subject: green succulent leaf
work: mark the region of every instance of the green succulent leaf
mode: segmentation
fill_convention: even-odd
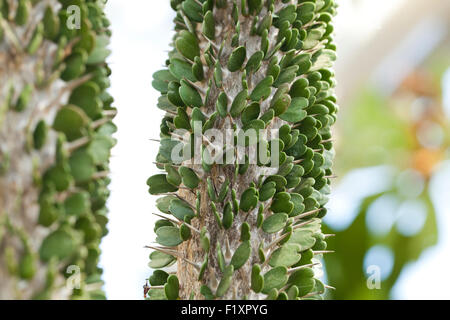
[[[308,105],[308,100],[305,98],[301,97],[299,98],[294,98],[291,102],[289,106],[286,111],[282,114],[280,116],[281,119],[289,122],[294,123],[302,121],[307,116],[307,112],[304,110]]]
[[[238,71],[242,66],[246,58],[246,48],[242,46],[238,47],[239,48],[234,49],[229,58],[228,63],[228,69],[232,72]]]
[[[168,300],[177,300],[179,295],[179,283],[178,278],[174,275],[169,275],[168,279],[167,277],[167,282],[164,286],[164,291],[166,296]]]
[[[164,285],[167,281],[169,274],[164,271],[160,270],[155,270],[152,275],[151,277],[150,275],[149,281],[150,285],[155,286]]]
[[[245,67],[247,74],[253,73],[258,71],[261,66],[261,63],[264,57],[264,53],[261,51],[257,51],[250,57]]]
[[[306,230],[298,229],[293,232],[293,233],[288,242],[289,243],[300,245],[301,249],[301,251],[304,251],[309,249],[313,247],[316,242],[316,237],[315,239],[313,235],[314,233],[313,232],[307,229]]]
[[[243,111],[241,115],[241,120],[244,125],[248,125],[251,121],[255,120],[259,117],[260,113],[260,104],[255,102],[246,107]]]
[[[262,291],[264,287],[264,278],[261,274],[261,268],[258,264],[254,264],[252,268],[251,281],[251,289],[256,293],[258,293]]]
[[[267,233],[275,233],[283,229],[286,225],[286,223],[288,219],[288,215],[285,213],[276,213],[265,219],[262,225],[262,229]]]
[[[216,108],[222,118],[224,118],[227,116],[228,112],[228,99],[227,95],[223,92],[222,91],[219,95],[219,96],[216,103]]]
[[[74,235],[69,231],[64,229],[58,229],[47,236],[43,241],[39,250],[40,257],[43,261],[47,262],[51,260],[51,258],[56,258],[59,260],[65,259],[71,256],[75,252],[76,248],[76,239]]]
[[[68,140],[71,141],[75,140],[83,136],[83,129],[87,127],[88,120],[85,114],[81,109],[77,107],[72,105],[68,105],[60,109],[55,118],[53,124],[53,128],[57,131],[64,133]]]
[[[288,283],[294,285],[299,289],[299,294],[297,296],[302,297],[306,295],[314,289],[315,285],[314,272],[311,270],[313,269],[305,268],[296,271],[290,275],[289,280],[288,278]]]
[[[226,267],[222,277],[221,281],[220,281],[216,291],[216,295],[217,297],[221,297],[226,293],[229,288],[231,284],[233,274],[234,270],[233,265],[230,265]]]
[[[165,197],[158,198],[156,201],[156,205],[159,210],[164,213],[168,214],[170,213],[169,209],[171,201],[177,199],[179,199],[175,196],[163,196]]]
[[[151,177],[147,180],[147,184],[149,187],[149,192],[154,195],[159,194],[178,191],[177,187],[171,184],[167,181],[167,176],[164,174],[159,174]]]
[[[166,246],[171,247],[176,246],[183,242],[182,238],[181,240],[179,229],[177,227],[165,226],[160,228],[159,228],[156,233],[157,235],[156,242],[163,246]]]
[[[193,107],[201,107],[203,106],[203,102],[201,97],[197,90],[190,85],[187,81],[183,80],[181,80],[181,85],[179,89],[179,93],[181,98],[186,105]]]
[[[192,72],[192,68],[191,64],[183,60],[179,59],[173,59],[170,61],[169,70],[170,72],[175,78],[177,80],[187,79],[195,82],[196,80]],[[168,79],[169,81],[173,81],[172,79]]]
[[[243,266],[248,260],[250,256],[251,252],[251,246],[249,241],[245,241],[241,243],[241,244],[236,250],[231,259],[230,265],[231,264],[234,268],[234,270],[237,270]]]
[[[268,294],[271,290],[276,289],[280,289],[288,282],[287,268],[283,266],[279,266],[272,269],[266,273],[264,275],[264,287],[262,291],[263,293]]]
[[[291,201],[291,196],[289,193],[285,192],[281,192],[276,194],[272,202],[272,204],[270,208],[274,213],[278,213],[283,212],[288,214],[289,215],[292,211],[294,207],[293,201],[292,203]]]
[[[189,117],[185,110],[182,108],[178,108],[177,111],[177,115],[174,119],[173,122],[176,128],[178,129],[182,129],[191,130],[191,126]]]
[[[290,267],[294,265],[300,261],[301,257],[300,250],[300,246],[296,244],[285,244],[279,248],[274,251],[268,264],[273,267],[283,266],[286,267]]]
[[[224,207],[223,214],[222,222],[222,226],[226,229],[230,229],[232,225],[234,218],[234,214],[232,210],[232,207],[231,202],[227,202]]]
[[[248,91],[247,90],[243,90],[237,95],[232,103],[230,110],[230,115],[234,118],[238,117],[242,112],[244,109],[246,105],[248,95]]]
[[[271,87],[274,81],[274,79],[272,76],[268,76],[259,82],[253,90],[250,96],[251,101],[255,101],[266,100],[270,95],[272,90]]]
[[[208,39],[213,40],[215,39],[215,20],[212,11],[208,11],[205,15],[203,21],[203,33]]]
[[[190,168],[183,166],[181,166],[178,170],[179,173],[182,179],[183,184],[187,187],[191,189],[194,189],[198,187],[200,180],[194,171]]]
[[[258,199],[257,190],[254,188],[249,188],[242,193],[241,199],[239,205],[240,209],[245,212],[247,212],[253,209],[257,206]]]
[[[69,215],[80,216],[80,215],[89,213],[90,209],[90,200],[89,196],[90,195],[85,192],[80,192],[70,195],[64,202],[65,213]]]
[[[186,218],[192,218],[196,215],[194,211],[187,202],[184,201],[179,199],[174,199],[170,201],[169,212],[181,221],[185,221]]]
[[[176,47],[179,52],[185,57],[193,61],[195,57],[200,55],[200,50],[197,38],[191,33],[188,31],[185,30],[181,31],[178,38],[175,42]]]

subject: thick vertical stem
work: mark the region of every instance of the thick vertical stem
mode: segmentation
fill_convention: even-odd
[[[202,230],[202,234],[185,234],[183,226],[160,221],[156,225],[157,243],[177,247],[177,277],[167,274],[166,282],[152,275],[149,280],[151,286],[164,285],[164,289],[150,287],[150,298],[185,299],[193,298],[222,299],[280,299],[319,298],[326,288],[314,276],[314,269],[326,244],[320,230],[320,220],[326,212],[324,207],[330,184],[332,149],[330,126],[334,123],[337,110],[335,103],[333,73],[330,69],[335,58],[331,35],[331,22],[335,6],[333,1],[277,1],[273,0],[223,1],[174,0],[170,3],[177,12],[174,50],[169,54],[168,69],[155,73],[153,84],[162,94],[158,107],[168,112],[161,125],[161,146],[158,158],[159,167],[167,172],[149,178],[150,194],[177,193],[183,200],[167,196],[159,200],[158,209]],[[181,162],[177,160],[169,141],[184,135],[180,131],[189,136],[199,137],[201,146],[193,145],[194,156],[185,154]],[[171,264],[170,256],[164,264],[156,261],[157,255],[152,253],[150,266],[163,269]],[[228,150],[234,155],[229,162],[216,155]],[[182,141],[185,150],[191,148],[194,139]],[[193,213],[185,207],[197,207],[199,194],[201,199],[200,206]],[[195,121],[201,121],[202,133],[195,130]],[[252,139],[251,134],[258,131],[266,134]],[[243,134],[250,136],[248,141],[240,140]],[[243,149],[248,158],[239,158]],[[202,155],[200,163],[194,155]],[[263,161],[267,155],[271,162]]]

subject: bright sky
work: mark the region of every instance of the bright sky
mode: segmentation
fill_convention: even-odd
[[[107,14],[112,23],[113,34],[111,48],[113,53],[109,60],[113,71],[111,93],[115,99],[119,112],[115,122],[119,129],[117,134],[118,144],[114,149],[111,164],[112,175],[111,196],[108,204],[110,211],[109,233],[102,243],[103,252],[100,263],[104,269],[105,290],[109,299],[142,299],[142,286],[152,271],[147,267],[149,250],[142,247],[154,241],[153,225],[155,220],[150,213],[156,212],[155,203],[156,198],[149,195],[146,184],[147,178],[158,171],[153,163],[159,146],[148,139],[159,137],[159,128],[163,113],[156,106],[159,93],[151,87],[152,73],[159,70],[166,59],[173,28],[172,21],[174,14],[169,5],[169,1],[129,0],[125,1],[109,0],[107,7]],[[450,247],[448,236],[443,243],[447,246],[434,249],[428,254],[429,260],[409,270],[396,289],[395,298],[424,298],[434,293],[434,297],[442,297],[450,283],[445,286],[428,275],[428,270],[437,270],[436,274],[447,274],[450,266],[449,262],[441,260],[445,249]],[[385,1],[382,6],[373,6],[379,1],[363,0],[361,9],[368,16],[377,17],[370,25],[370,29],[376,28],[382,16],[398,3],[405,0]],[[352,0],[340,0],[342,13],[336,25],[340,28],[350,28],[348,20],[353,22],[352,28],[359,23],[353,19],[355,11],[349,6]],[[362,31],[359,27],[354,32],[361,36]],[[424,289],[419,293],[418,286]],[[446,208],[441,208],[442,215]]]

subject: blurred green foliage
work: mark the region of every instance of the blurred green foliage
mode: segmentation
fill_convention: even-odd
[[[450,47],[447,45],[440,48],[419,68],[426,73],[426,77],[408,83],[395,92],[393,96],[387,97],[372,89],[365,89],[353,103],[342,108],[337,130],[337,155],[335,167],[338,176],[342,177],[353,169],[383,165],[387,165],[393,168],[395,176],[387,190],[362,200],[355,219],[345,230],[337,230],[329,225],[325,226],[325,232],[337,235],[329,240],[328,248],[337,252],[325,256],[325,261],[328,283],[338,289],[330,292],[328,298],[335,299],[391,299],[391,291],[405,266],[417,260],[424,250],[436,244],[438,239],[438,228],[434,209],[430,197],[428,186],[435,167],[448,156],[449,127],[442,113],[441,101],[442,93],[441,78],[450,65]],[[399,216],[392,217],[392,222],[385,232],[375,233],[367,223],[374,220],[368,219],[371,206],[384,197],[389,197],[398,202],[397,212],[400,204],[413,201],[423,207],[426,216],[420,229],[412,234],[405,234],[396,224]],[[376,276],[365,264],[369,250],[375,246],[382,246],[393,254],[392,269],[382,276],[379,289],[370,289],[371,276]],[[423,145],[419,137],[422,126],[431,123],[435,124],[443,131],[443,140],[438,148]],[[415,187],[405,185],[406,192],[398,182],[405,170],[416,172],[422,180],[423,188],[416,194],[409,194],[408,187]],[[423,102],[425,96],[427,112],[423,112],[419,118],[413,116],[415,103]],[[386,219],[386,212],[375,211],[378,219]],[[427,92],[422,92],[424,87],[432,89]],[[411,211],[410,221],[416,218]]]
[[[409,263],[417,260],[423,251],[437,242],[437,226],[433,207],[426,192],[419,198],[427,207],[427,219],[421,231],[413,236],[406,236],[400,233],[397,228],[392,228],[386,235],[378,236],[371,233],[366,223],[368,208],[383,195],[390,195],[397,196],[396,189],[366,198],[363,202],[356,218],[348,229],[341,231],[337,231],[325,226],[326,233],[337,234],[329,240],[329,247],[340,253],[326,256],[327,275],[329,282],[338,289],[331,293],[334,299],[351,299],[372,300],[389,299],[391,290],[398,278],[403,268]],[[381,281],[379,288],[374,288],[375,283],[369,277],[379,275],[372,270],[365,268],[364,261],[367,252],[374,246],[380,245],[391,248],[394,258],[392,270],[387,278]]]

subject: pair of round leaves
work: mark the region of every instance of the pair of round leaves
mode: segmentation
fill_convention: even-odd
[[[185,221],[187,219],[191,219],[195,216],[195,212],[194,211],[189,205],[189,204],[184,201],[177,198],[170,202],[169,209],[168,211],[174,216],[181,221]]]
[[[292,211],[294,207],[294,203],[292,202],[291,201],[291,196],[289,193],[285,192],[281,192],[276,194],[275,194],[270,208],[272,212],[276,213],[280,213],[283,212],[288,214],[289,215]]]
[[[279,116],[282,120],[294,123],[302,121],[307,116],[307,112],[304,109],[308,107],[308,103],[309,103],[307,99],[302,97],[298,97],[300,98],[296,98],[292,99],[290,103],[288,109]]]
[[[185,57],[192,61],[198,56],[200,55],[200,48],[196,36],[190,32],[186,30],[183,30],[179,32],[177,40],[175,41],[175,45],[178,51]]]
[[[300,261],[301,257],[300,250],[301,250],[301,246],[297,244],[293,243],[287,243],[280,247],[275,250],[272,254],[269,263],[270,266],[275,267],[282,266],[286,267],[290,267],[294,265]]]
[[[147,184],[149,187],[149,193],[153,195],[155,195],[165,193],[174,192],[178,190],[178,188],[172,184],[167,181],[167,177],[166,174],[160,174],[152,176],[147,180]]]
[[[254,264],[252,268],[251,279],[251,289],[256,293],[257,293],[261,292],[264,287],[264,278],[261,274],[261,268],[258,264]]]
[[[248,91],[245,89],[238,93],[237,95],[233,101],[231,106],[230,109],[230,114],[233,118],[237,118],[243,111],[247,104]],[[224,101],[221,101],[221,105],[222,103]]]
[[[181,85],[179,89],[179,94],[183,102],[187,105],[191,107],[197,107],[199,108],[203,106],[203,101],[201,96],[196,89],[191,86],[187,81],[183,79],[180,82]]]
[[[260,108],[260,104],[257,102],[253,102],[244,109],[241,115],[241,120],[245,128],[246,127],[247,127],[250,123],[258,118],[260,114],[261,109]]]
[[[168,300],[177,300],[179,296],[179,289],[180,287],[178,278],[174,275],[169,275],[166,283],[164,286],[164,292]]]
[[[281,289],[288,281],[288,269],[284,266],[280,266],[274,268],[270,270],[264,274],[264,286],[262,292],[266,294],[268,294],[271,290],[276,289]]]
[[[265,219],[262,225],[262,227],[263,231],[270,234],[278,232],[285,228],[289,217],[288,214],[284,213],[277,213],[272,215]]]
[[[183,240],[180,234],[180,230],[176,227],[172,226],[165,226],[158,228],[156,231],[157,239],[156,237],[156,242],[163,246],[172,247],[173,247],[177,246],[183,242]]]
[[[250,256],[251,252],[251,245],[249,240],[242,242],[238,248],[237,248],[232,257],[230,263],[234,268],[234,270],[238,270],[240,268],[246,263]]]
[[[168,176],[165,174],[158,174],[151,177],[147,180],[147,185],[149,186],[149,190],[150,194],[155,195],[165,193],[174,192],[178,190],[178,187],[168,181]],[[178,172],[184,185],[191,189],[196,189],[200,181],[199,179],[193,170],[187,167],[181,167],[178,170]]]
[[[250,97],[251,100],[254,101],[266,100],[270,95],[272,91],[272,85],[274,81],[274,80],[273,76],[268,76],[262,80],[256,85],[251,94]]]
[[[151,276],[149,278],[149,282],[151,286],[156,286],[165,285],[169,276],[170,275],[166,272],[161,270],[155,270]]]
[[[44,175],[43,180],[44,185],[46,185],[50,187],[54,187],[56,191],[60,191],[59,192],[67,190],[73,181],[73,178],[70,172],[70,166],[64,163],[62,164],[56,165],[47,170]]]
[[[258,192],[256,188],[249,188],[243,192],[239,203],[239,207],[242,211],[247,212],[248,212],[256,207],[258,202],[259,197],[258,196]]]
[[[86,115],[83,110],[73,105],[67,105],[59,110],[55,118],[53,123],[53,127],[56,131],[64,133],[68,141],[72,141],[79,138],[83,136],[83,130],[86,130],[88,122],[88,119]]]
[[[299,228],[301,229],[294,230],[287,243],[290,244],[295,244],[300,246],[300,251],[304,251],[309,249],[313,247],[314,246],[316,242],[316,238],[314,236],[314,232],[310,230]]]
[[[287,282],[287,283],[291,285],[295,285],[299,290],[298,297],[302,297],[306,295],[313,290],[315,285],[314,272],[312,269],[308,268],[305,268],[298,270],[291,274]]]
[[[222,226],[226,229],[232,228],[231,227],[234,220],[234,215],[231,202],[227,202],[224,207],[222,221]]]
[[[199,23],[203,21],[203,17],[202,15],[203,9],[202,11],[203,7],[199,2],[200,1],[190,0],[184,0],[186,1],[182,1],[181,9],[186,15],[189,19],[195,22]]]
[[[150,255],[149,257],[151,261],[149,262],[148,266],[153,269],[162,268],[172,265],[176,260],[176,258],[170,255],[161,252],[155,251],[153,251]]]
[[[216,291],[216,296],[218,297],[222,297],[226,293],[230,286],[232,281],[232,277],[234,272],[234,269],[233,265],[230,265],[225,268],[221,281],[220,281]]]
[[[248,74],[253,73],[258,71],[261,65],[261,63],[264,57],[264,53],[261,51],[257,51],[250,57],[246,65],[245,69],[247,73]]]
[[[95,119],[101,113],[103,104],[99,97],[100,89],[98,85],[94,81],[90,81],[85,83],[74,89],[69,99],[69,103],[77,106],[83,110],[91,119]]]
[[[171,221],[164,219],[160,219],[155,222],[154,230],[155,234],[156,232],[160,227],[167,226],[174,226],[174,225]]]
[[[175,58],[171,59],[170,62],[169,69],[170,73],[177,79],[163,79],[166,81],[164,81],[166,85],[172,81],[179,81],[185,78],[190,81],[194,81],[193,82],[197,81],[197,79],[194,75],[193,73],[193,69],[190,63],[181,59]]]
[[[184,68],[180,67],[181,70],[177,69],[169,71],[169,70],[160,70],[154,73],[153,76],[152,86],[163,94],[167,94],[169,90],[169,84],[177,80],[176,76],[173,71],[177,71],[177,73],[182,73],[183,69]],[[169,68],[170,69],[170,65]]]
[[[46,195],[42,194],[39,200],[39,212],[38,223],[43,226],[48,227],[52,225],[61,215],[62,211],[61,206],[55,201],[51,195]]]
[[[267,177],[263,184],[264,185],[270,182],[275,182],[275,187],[277,192],[281,192],[284,191],[286,184],[287,186],[287,181],[285,177],[278,175],[272,175],[268,177]]]
[[[276,184],[274,181],[270,181],[262,185],[259,191],[259,200],[263,202],[268,200],[272,198],[275,194],[277,190],[276,188]]]
[[[95,165],[94,158],[90,152],[90,149],[86,148],[87,149],[80,149],[73,153],[69,159],[69,164],[71,173],[76,183],[83,183],[89,181],[97,170]]]
[[[208,39],[213,40],[215,39],[215,20],[212,11],[208,11],[204,16],[203,21],[203,26],[202,31],[203,33]]]
[[[241,69],[245,61],[246,57],[246,48],[242,46],[239,47],[235,49],[234,49],[229,58],[227,66],[228,68],[231,72],[235,72]]]
[[[169,211],[170,205],[172,200],[179,199],[175,196],[169,195],[157,199],[156,201],[156,205],[159,210],[164,213],[169,214],[170,214],[170,209]]]
[[[56,257],[59,261],[69,257],[76,251],[77,247],[77,240],[75,235],[71,231],[64,228],[61,228],[49,234],[43,241],[39,250],[40,257],[43,261],[47,262]]]
[[[181,166],[178,171],[181,177],[183,184],[187,187],[191,189],[194,189],[198,187],[200,180],[196,174],[193,169],[183,166]]]
[[[70,215],[79,216],[90,211],[90,198],[88,193],[84,192],[79,192],[73,194],[66,198],[64,202],[64,206],[66,214]]]

